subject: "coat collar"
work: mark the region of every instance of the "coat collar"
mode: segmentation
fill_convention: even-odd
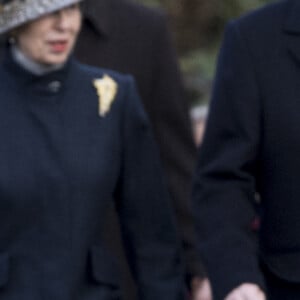
[[[284,38],[286,46],[289,52],[294,59],[300,64],[300,1],[298,0],[289,0],[288,3],[287,16],[285,20],[283,29],[284,31]]]
[[[82,5],[83,12],[84,18],[91,22],[94,27],[98,33],[107,37],[110,35],[113,29],[113,21],[115,18],[114,13],[114,6],[115,0],[85,0]]]
[[[300,1],[298,0],[291,0],[289,1],[288,12],[287,17],[284,24],[284,31],[288,33],[300,33]]]
[[[11,49],[7,46],[5,50],[3,61],[1,64],[1,68],[3,67],[6,72],[20,87],[25,88],[35,89],[38,91],[53,95],[53,83],[58,81],[60,85],[65,85],[66,80],[73,71],[75,64],[76,64],[72,55],[63,67],[58,70],[53,71],[43,75],[38,75],[34,74],[27,70],[17,62],[13,57]]]

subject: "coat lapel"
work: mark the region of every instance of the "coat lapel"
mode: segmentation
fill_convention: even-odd
[[[111,35],[113,28],[114,23],[113,21],[115,18],[113,12],[114,11],[113,4],[114,0],[85,0],[82,7],[83,11],[84,18],[88,20],[94,27],[99,34],[108,37]]]
[[[297,60],[299,64],[300,62],[300,1],[298,0],[292,0],[289,4],[288,12],[287,17],[284,24],[284,29],[286,44],[289,51],[293,58]]]

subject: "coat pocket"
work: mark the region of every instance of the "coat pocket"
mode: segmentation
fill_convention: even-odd
[[[7,253],[1,253],[0,256],[0,288],[2,288],[8,283],[9,275],[9,257]]]
[[[120,276],[117,263],[113,256],[106,250],[99,246],[93,246],[90,250],[89,257],[90,255],[91,269],[91,274],[94,281],[99,284],[103,284],[109,286],[114,289],[119,289],[120,283]]]

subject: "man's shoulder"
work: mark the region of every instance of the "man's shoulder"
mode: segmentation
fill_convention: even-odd
[[[230,22],[231,28],[235,28],[235,31],[250,48],[252,53],[256,53],[257,55],[267,57],[276,52],[275,50],[280,48],[284,40],[284,35],[287,25],[291,18],[294,7],[298,5],[299,9],[299,15],[300,17],[300,0],[282,0],[280,1],[275,1],[260,8],[247,13],[236,19]]]
[[[276,1],[257,9],[243,15],[239,18],[233,21],[243,30],[250,31],[255,30],[257,34],[264,33],[265,31],[271,33],[276,30],[282,28],[291,8],[295,2],[294,0],[283,0],[279,1]]]
[[[144,46],[151,44],[150,47],[152,47],[157,44],[157,39],[163,34],[168,31],[168,27],[167,14],[163,9],[155,7],[150,7],[143,4],[134,2],[131,0],[114,0],[110,8],[114,11],[112,15],[114,14],[117,19],[117,24],[119,24],[114,26],[119,26],[122,28],[122,32],[119,30],[115,30],[120,34],[124,33],[124,36],[128,37],[128,39],[134,39],[138,40],[142,45],[142,41],[145,41]]]
[[[135,2],[131,0],[115,0],[114,4],[116,9],[118,6],[118,12],[120,15],[129,16],[132,21],[132,22],[139,21],[147,22],[150,24],[154,24],[152,23],[156,21],[165,18],[165,12],[164,10],[160,8],[147,6],[143,4]]]
[[[102,0],[98,2],[92,2],[96,0],[88,0],[84,2],[83,11],[86,19],[102,31],[103,31],[111,37],[114,35],[118,37],[120,36],[124,39],[128,38],[145,39],[151,39],[166,28],[167,20],[166,14],[164,10],[160,8],[149,6],[129,0]]]

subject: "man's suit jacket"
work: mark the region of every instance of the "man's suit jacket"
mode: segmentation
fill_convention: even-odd
[[[117,70],[124,73],[129,73],[133,75],[136,81],[145,109],[149,116],[159,148],[167,181],[176,212],[186,260],[188,277],[195,275],[203,275],[202,267],[198,261],[195,249],[195,236],[190,209],[189,196],[191,180],[196,156],[194,143],[192,139],[191,128],[186,101],[175,55],[165,17],[161,12],[125,0],[86,0],[83,7],[85,17],[83,27],[75,53],[77,58],[85,63]],[[115,246],[113,249],[121,247],[116,237],[117,233],[115,224],[111,230],[106,231]],[[124,278],[128,281],[128,274],[124,273]],[[132,295],[127,299],[134,299]]]
[[[225,37],[220,54],[206,133],[201,147],[193,198],[196,213],[198,233],[201,240],[200,249],[214,288],[216,300],[220,300],[233,288],[244,282],[252,282],[264,286],[264,281],[258,264],[262,263],[278,276],[288,281],[300,283],[300,220],[299,216],[300,200],[300,123],[299,119],[300,103],[300,2],[295,0],[277,2],[229,23],[225,32]],[[259,250],[255,246],[249,225],[254,214],[253,205],[255,191],[260,194],[262,210]]]

